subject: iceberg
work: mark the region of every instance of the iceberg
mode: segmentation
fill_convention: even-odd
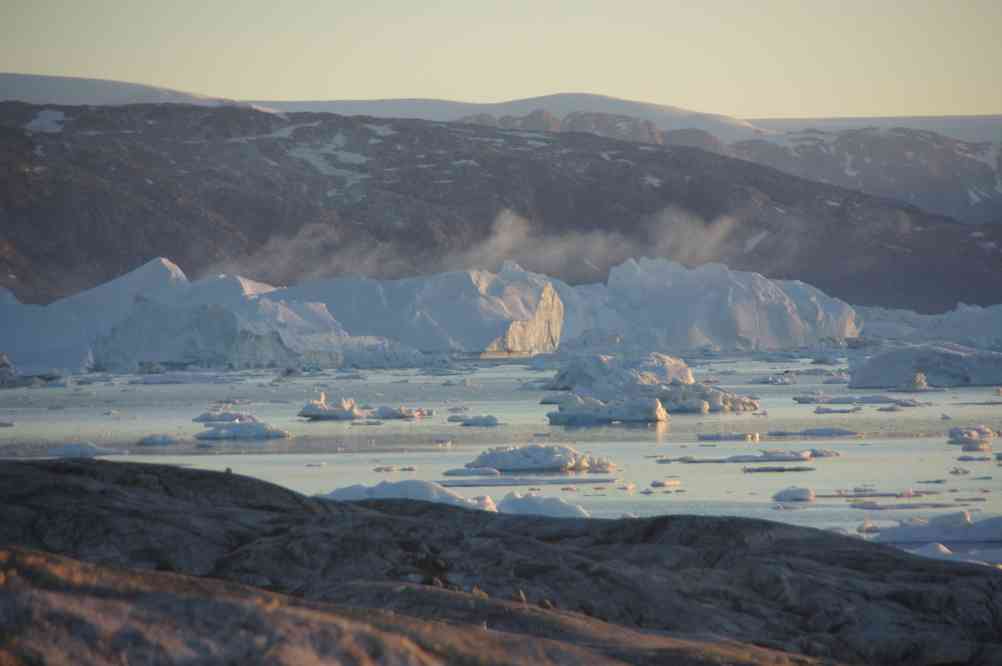
[[[523,515],[536,515],[560,518],[589,518],[590,514],[579,505],[570,503],[561,498],[553,497],[547,497],[533,493],[523,495],[513,491],[508,493],[497,506],[499,513]]]
[[[989,443],[996,438],[998,434],[992,429],[984,425],[969,427],[952,427],[948,432],[948,440],[950,444],[958,444],[963,445]]]
[[[74,442],[58,446],[48,450],[47,456],[58,458],[92,458],[100,456],[114,455],[121,452],[100,447],[90,442]]]
[[[1002,383],[1002,353],[974,349],[951,344],[923,344],[885,351],[850,364],[851,381],[850,388],[897,388],[908,384],[914,380],[916,373],[923,373],[929,386],[940,387],[975,386],[991,386]]]
[[[657,398],[635,398],[624,400],[604,402],[594,398],[584,397],[575,394],[566,398],[559,403],[557,412],[550,412],[546,415],[551,425],[578,426],[587,426],[616,423],[650,423],[667,422],[670,417]]]
[[[734,271],[721,264],[705,264],[691,269],[670,260],[642,258],[629,260],[612,268],[606,283],[571,287],[554,280],[566,308],[564,341],[586,344],[591,340],[621,340],[629,346],[647,349],[697,349],[709,346],[726,349],[780,349],[814,345],[826,340],[857,337],[859,325],[854,308],[800,281],[771,280],[757,273]]]
[[[619,401],[644,397],[658,400],[667,412],[692,413],[757,411],[759,404],[757,400],[737,395],[717,387],[695,382],[690,368],[680,359],[656,353],[637,356],[585,355],[570,358],[549,385],[550,389],[572,391],[582,397],[589,397],[603,401]]]
[[[1002,304],[985,307],[960,303],[954,310],[942,314],[928,315],[905,310],[895,310],[876,307],[857,307],[863,319],[862,334],[869,338],[884,338],[917,342],[946,342],[976,348],[1002,350]]]
[[[476,457],[472,462],[465,464],[468,469],[490,467],[505,473],[530,472],[582,472],[607,473],[616,467],[610,460],[584,454],[569,446],[553,444],[548,445],[536,444],[490,448]]]
[[[941,515],[928,519],[916,518],[903,522],[895,527],[883,528],[876,538],[877,541],[896,544],[913,543],[993,543],[1002,542],[1002,517],[995,517],[974,521],[969,511],[964,511]]]
[[[368,412],[359,408],[354,399],[344,398],[332,404],[328,403],[326,393],[321,391],[319,399],[310,401],[299,411],[298,416],[312,420],[351,420],[367,418]]]
[[[812,488],[794,487],[789,487],[774,494],[772,500],[779,502],[814,502],[816,498],[815,492]]]
[[[448,504],[454,506],[496,512],[497,508],[489,496],[468,499],[434,482],[418,480],[405,480],[396,482],[381,482],[374,486],[354,485],[334,490],[322,497],[338,501],[360,501],[374,499],[406,499]]]
[[[514,353],[537,353],[555,351],[560,343],[564,318],[564,305],[550,278],[528,272],[512,262],[506,262],[498,274],[482,270],[457,271],[397,280],[379,280],[367,278],[339,278],[314,281],[276,291],[274,297],[293,302],[313,302],[323,304],[354,335],[379,337],[396,341],[410,348],[431,352]]]

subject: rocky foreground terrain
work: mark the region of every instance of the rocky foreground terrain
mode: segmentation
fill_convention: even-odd
[[[503,259],[514,259],[527,268],[575,283],[604,281],[609,268],[633,256],[664,256],[692,265],[713,261],[783,279],[798,278],[850,303],[935,312],[953,308],[957,302],[993,304],[1002,290],[1002,225],[966,226],[903,203],[796,178],[773,169],[688,146],[662,146],[615,140],[587,133],[510,130],[475,125],[302,113],[276,114],[235,106],[205,107],[173,104],[88,107],[56,107],[0,102],[0,283],[23,302],[44,302],[96,285],[159,256],[169,256],[194,278],[226,270],[274,284],[348,273],[395,277],[467,267],[497,268]]]
[[[161,466],[101,462],[38,462],[0,464],[0,663],[73,662],[157,663],[172,660],[259,660],[274,663],[502,664],[653,663],[706,664],[881,663],[904,664],[1002,664],[1002,573],[983,567],[940,562],[826,532],[746,519],[681,516],[616,520],[567,520],[499,515],[419,502],[337,503],[311,498],[247,477]]]

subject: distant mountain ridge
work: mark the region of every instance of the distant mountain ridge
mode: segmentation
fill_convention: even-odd
[[[200,95],[156,86],[101,79],[9,73],[0,72],[0,101],[19,101],[35,104],[76,105],[110,105],[152,103],[178,103],[213,106],[224,104],[238,104],[235,100]]]
[[[44,302],[98,284],[160,255],[172,256],[192,276],[225,270],[274,284],[351,273],[392,278],[474,266],[495,268],[506,258],[572,283],[604,281],[610,267],[634,256],[662,256],[690,265],[714,262],[780,279],[800,279],[850,303],[935,312],[953,308],[958,301],[988,305],[999,301],[1002,290],[1002,225],[965,226],[899,202],[796,178],[764,166],[684,146],[661,146],[610,139],[583,132],[552,133],[404,119],[395,120],[306,113],[275,114],[236,106],[207,107],[176,104],[76,107],[37,106],[0,102],[0,288],[8,288],[23,302]]]

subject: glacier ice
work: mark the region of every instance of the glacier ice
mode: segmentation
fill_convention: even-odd
[[[975,349],[953,344],[930,344],[908,346],[877,353],[869,357],[850,363],[850,388],[896,388],[908,385],[914,380],[916,373],[923,373],[929,386],[942,387],[971,386],[990,386],[1002,383],[1002,353]]]

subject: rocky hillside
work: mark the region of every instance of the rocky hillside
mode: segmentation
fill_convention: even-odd
[[[298,663],[319,656],[361,663],[655,663],[804,664],[815,663],[904,664],[998,664],[1002,649],[1002,573],[986,567],[927,559],[828,532],[748,519],[677,516],[615,520],[561,519],[503,515],[411,501],[374,501],[350,505],[309,498],[245,476],[122,462],[41,462],[0,464],[0,613],[5,620],[0,636],[0,658],[12,663],[133,661],[154,654],[168,657],[269,655],[278,663]],[[191,638],[179,644],[163,628],[168,622]]]
[[[662,129],[652,121],[629,115],[573,112],[560,117],[541,109],[524,116],[495,116],[482,114],[466,117],[461,121],[509,129],[586,132],[617,139],[658,145],[689,146],[762,164],[799,177],[896,199],[970,223],[1002,223],[1002,134],[990,141],[959,140],[935,131],[902,127],[871,126],[843,129],[800,129],[770,132],[761,131],[759,137],[728,143],[710,131],[695,127],[680,129]],[[810,119],[803,121],[803,127],[810,127]]]
[[[194,276],[225,269],[278,284],[310,277],[354,273],[391,277],[472,266],[495,268],[508,257],[535,271],[558,275],[572,282],[601,281],[610,267],[636,255],[666,256],[690,264],[715,261],[778,278],[803,280],[849,302],[933,311],[951,308],[958,302],[993,304],[1002,292],[1002,226],[964,227],[911,206],[789,176],[779,171],[685,146],[668,147],[619,141],[584,133],[553,133],[412,120],[391,120],[306,113],[274,114],[247,108],[150,105],[107,107],[47,107],[5,102],[0,107],[0,283],[23,301],[45,301],[110,279],[160,255],[170,256]]]

